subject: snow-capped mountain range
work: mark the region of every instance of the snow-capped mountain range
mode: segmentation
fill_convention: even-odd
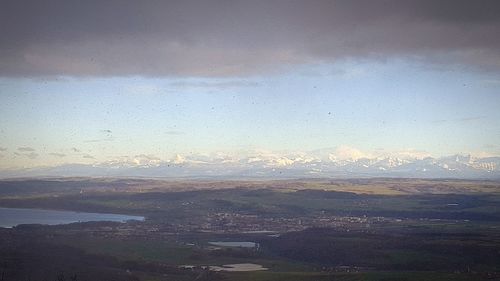
[[[110,161],[87,164],[68,164],[52,167],[41,167],[0,171],[0,177],[69,176],[155,177],[176,178],[208,178],[212,177],[223,178],[295,178],[346,177],[398,177],[443,178],[494,179],[500,179],[500,157],[474,157],[470,155],[457,155],[436,158],[424,155],[411,155],[407,154],[376,156],[369,156],[354,152],[344,153],[338,149],[332,152],[321,150],[305,153],[274,153],[263,151],[257,151],[235,155],[222,154],[222,153],[177,155],[165,160],[149,155],[137,155],[133,157],[123,157]]]

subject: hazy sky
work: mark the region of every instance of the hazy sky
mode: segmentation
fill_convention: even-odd
[[[343,146],[369,152],[420,151],[436,156],[465,153],[483,156],[500,154],[500,1],[164,1],[76,1],[3,1],[0,16],[0,168],[108,161],[120,156],[147,155],[166,160],[177,154],[264,149],[274,151],[304,151]]]

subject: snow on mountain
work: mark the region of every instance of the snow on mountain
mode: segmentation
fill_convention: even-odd
[[[470,155],[454,155],[440,158],[399,156],[372,156],[360,153],[359,151],[342,148],[341,152],[337,149],[330,149],[307,152],[287,152],[275,153],[267,151],[252,151],[236,155],[221,153],[176,155],[169,159],[163,160],[153,155],[137,155],[133,157],[121,157],[110,161],[88,165],[84,164],[70,164],[53,167],[44,167],[25,169],[0,171],[0,177],[55,176],[103,176],[158,177],[217,177],[240,178],[291,178],[314,177],[411,177],[434,178],[471,178],[500,179],[500,157],[474,157]]]

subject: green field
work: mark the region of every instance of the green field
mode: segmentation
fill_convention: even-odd
[[[134,280],[388,280],[500,280],[500,183],[489,181],[387,179],[236,182],[177,181],[105,179],[58,179],[54,180],[0,181],[0,206],[134,214],[146,216],[145,222],[113,223],[109,222],[83,223],[55,226],[26,225],[8,229],[0,229],[0,274],[4,275],[3,281],[16,280],[51,281],[63,272],[68,280],[73,273],[81,280]],[[210,272],[206,267],[241,263],[252,263],[264,266],[267,271],[235,272]],[[250,241],[259,244],[256,248],[214,247],[209,241]]]

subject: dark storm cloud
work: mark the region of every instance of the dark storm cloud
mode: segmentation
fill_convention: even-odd
[[[395,57],[410,57],[443,66],[458,65],[490,70],[500,70],[500,1],[424,0],[318,1],[184,1],[91,1],[37,1],[7,0],[0,3],[0,76],[44,76],[49,75],[96,76],[137,75],[162,76],[238,76],[285,68],[299,63],[334,61],[347,58],[364,59],[385,59]]]

